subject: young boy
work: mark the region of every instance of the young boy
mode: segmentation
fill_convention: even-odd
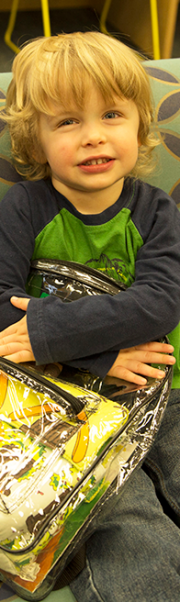
[[[148,168],[155,140],[151,127],[152,111],[149,82],[143,67],[132,51],[116,40],[95,32],[62,35],[36,40],[24,47],[14,61],[12,82],[7,95],[7,120],[9,124],[13,153],[20,170],[28,180],[14,186],[7,194],[0,206],[0,354],[16,362],[34,360],[41,364],[57,361],[86,369],[103,377],[107,374],[130,380],[140,385],[145,383],[148,376],[162,378],[164,373],[148,364],[153,363],[174,364],[173,347],[156,341],[176,327],[180,316],[179,294],[180,290],[180,216],[174,203],[164,192],[151,187],[136,178]],[[178,528],[165,514],[156,494],[152,480],[141,468],[129,482],[121,499],[117,496],[115,512],[99,519],[97,530],[87,542],[86,567],[71,585],[77,601],[146,600],[179,600],[180,588],[179,563],[180,537]],[[70,304],[63,304],[58,298],[27,299],[26,286],[31,259],[44,258],[78,261],[104,271],[127,285],[127,290],[113,297],[106,295],[85,298]],[[163,479],[165,505],[168,501],[175,513],[179,514],[177,486],[170,477],[169,465],[176,466],[176,479],[180,471],[176,446],[166,462],[166,449],[161,445],[164,455],[161,460],[157,437],[145,469],[157,471]],[[169,447],[173,430],[178,424],[177,416],[171,423],[171,411],[167,411],[168,429],[164,421],[158,435]]]

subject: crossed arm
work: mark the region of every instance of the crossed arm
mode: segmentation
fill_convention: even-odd
[[[151,342],[126,349],[120,350],[114,363],[110,369],[108,375],[125,380],[129,381],[136,384],[141,385],[145,384],[147,377],[160,378],[164,378],[164,371],[149,365],[152,364],[160,364],[173,365],[176,359],[171,355],[173,352],[173,347],[168,344],[157,342]],[[30,341],[27,325],[27,319],[26,314],[22,319],[7,328],[0,333],[0,355],[17,363],[35,360]],[[17,308],[27,311],[29,299],[12,297],[10,302]]]

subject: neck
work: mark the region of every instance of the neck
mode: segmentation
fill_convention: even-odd
[[[62,185],[62,183],[59,187],[59,183],[52,181],[53,186],[70,201],[77,211],[82,214],[87,215],[100,214],[114,204],[118,199],[122,191],[124,183],[124,177],[121,181],[106,189],[98,191],[85,192],[80,190],[70,189],[67,190],[66,186]]]

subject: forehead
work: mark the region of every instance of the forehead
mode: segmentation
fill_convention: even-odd
[[[81,72],[81,78],[74,79],[70,80],[61,74],[61,77],[53,77],[51,81],[49,79],[48,86],[46,81],[37,82],[37,87],[35,87],[35,95],[33,89],[33,95],[32,100],[36,110],[47,114],[56,112],[57,107],[61,105],[65,110],[68,106],[69,109],[77,107],[77,108],[84,109],[87,104],[90,97],[94,96],[94,98],[98,97],[99,101],[105,105],[112,102],[116,98],[123,98],[123,94],[118,87],[114,89],[107,83],[106,88],[98,82],[96,82],[86,73]]]
[[[115,94],[135,101],[136,105],[140,108],[147,86],[147,77],[139,62],[129,49],[119,42],[101,34],[98,40],[94,39],[95,33],[87,34],[87,41],[85,34],[75,36],[56,36],[51,47],[51,38],[40,42],[39,54],[34,48],[33,62],[31,57],[30,68],[27,69],[27,78],[26,97],[36,110],[47,114],[49,110],[48,106],[49,100],[66,106],[73,102],[82,108],[88,95],[88,91],[94,84],[105,99],[111,99]]]
[[[84,96],[79,103],[78,99],[72,94],[69,94],[68,97],[62,95],[56,100],[52,99],[51,97],[47,97],[46,102],[46,110],[42,110],[41,112],[46,113],[50,116],[55,116],[60,113],[82,112],[86,112],[95,110],[99,109],[99,112],[115,107],[125,108],[131,105],[131,102],[134,106],[136,104],[132,101],[127,99],[121,95],[113,94],[105,96],[98,88],[95,84],[91,83],[86,89]]]

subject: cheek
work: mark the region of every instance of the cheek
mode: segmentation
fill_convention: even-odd
[[[68,166],[67,167],[72,165],[74,161],[74,155],[73,150],[71,145],[63,144],[62,143],[56,146],[53,153],[55,163],[60,163],[64,166]]]
[[[138,132],[136,131],[132,132],[131,132],[128,138],[128,143],[129,153],[133,156],[138,154],[139,145]]]
[[[119,154],[126,159],[130,160],[136,158],[138,155],[139,144],[137,136],[137,134],[127,133],[127,134],[124,138],[120,140],[119,149]]]

